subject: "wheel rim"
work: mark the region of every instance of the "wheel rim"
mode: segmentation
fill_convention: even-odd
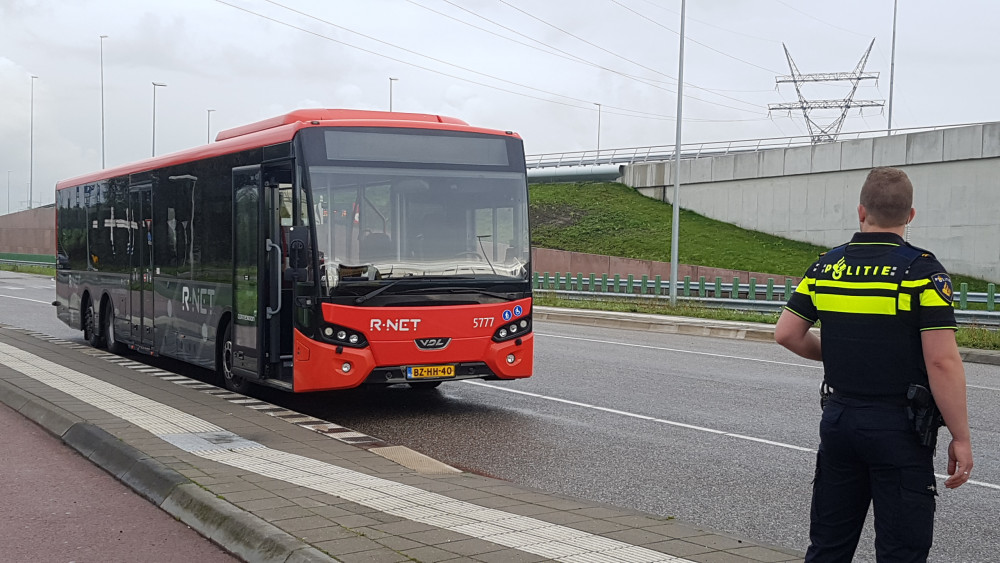
[[[85,312],[84,326],[85,338],[91,339],[95,332],[96,326],[95,328],[93,304],[88,306]]]
[[[113,310],[108,310],[105,321],[105,332],[107,344],[109,349],[113,348],[116,343],[115,335],[114,330],[114,321],[113,323],[114,314]]]
[[[241,386],[243,382],[243,378],[233,373],[232,364],[233,366],[232,351],[232,340],[226,340],[223,346],[222,359],[223,374],[226,381],[237,387]]]

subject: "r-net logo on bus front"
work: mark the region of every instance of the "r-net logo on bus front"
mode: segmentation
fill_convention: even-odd
[[[405,332],[416,331],[423,319],[413,319],[399,318],[397,319],[371,319],[370,324],[370,330],[377,332]]]

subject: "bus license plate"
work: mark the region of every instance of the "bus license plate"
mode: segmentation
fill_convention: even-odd
[[[455,365],[430,365],[428,366],[411,366],[406,368],[406,379],[412,379],[437,378],[455,377]]]

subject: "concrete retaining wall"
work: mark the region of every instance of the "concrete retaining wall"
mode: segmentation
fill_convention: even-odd
[[[918,212],[910,228],[908,239],[912,244],[932,250],[950,271],[1000,282],[1000,122],[948,129],[681,161],[681,207],[737,226],[824,246],[843,244],[858,228],[857,209],[860,188],[871,166],[897,166],[906,171],[914,185],[914,206]],[[673,163],[648,163],[627,166],[622,180],[648,197],[670,201],[673,195]]]
[[[618,274],[624,278],[631,273],[638,281],[644,274],[652,281],[658,274],[663,282],[670,279],[670,263],[646,260],[642,260],[541,248],[532,248],[532,270],[537,273],[584,275],[594,274],[598,277],[605,273],[611,276]],[[714,283],[716,277],[721,277],[724,283],[731,283],[734,278],[739,278],[740,283],[749,283],[750,278],[754,277],[757,283],[763,286],[769,277],[774,279],[776,285],[784,285],[786,278],[797,284],[802,278],[781,276],[773,274],[678,264],[678,277],[682,282],[685,276],[690,276],[691,280],[697,282],[702,275],[709,282]]]
[[[37,208],[0,216],[0,254],[25,254],[54,256],[56,252],[55,247],[55,210],[53,206]]]

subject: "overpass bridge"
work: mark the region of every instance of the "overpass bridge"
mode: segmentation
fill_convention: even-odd
[[[902,132],[821,144],[736,150],[724,154],[684,151],[677,171],[669,158],[659,162],[648,161],[624,163],[620,180],[646,196],[672,203],[674,176],[679,171],[680,185],[679,206],[702,215],[745,228],[828,247],[843,243],[858,229],[856,210],[860,188],[871,167],[892,166],[904,169],[914,183],[914,206],[918,211],[906,234],[913,245],[930,248],[949,271],[1000,282],[1000,121]]]
[[[647,163],[657,163],[674,161],[675,145],[659,145],[545,153],[525,155],[530,180],[539,182],[586,181],[606,181],[620,179],[625,166]],[[809,135],[687,143],[681,145],[681,160],[717,157],[777,149],[785,149],[794,147],[813,146],[812,139]],[[839,134],[840,141],[880,137],[887,135],[885,129]],[[896,135],[972,126],[980,124],[960,124],[893,130]],[[615,171],[620,173],[616,176],[611,176]]]

